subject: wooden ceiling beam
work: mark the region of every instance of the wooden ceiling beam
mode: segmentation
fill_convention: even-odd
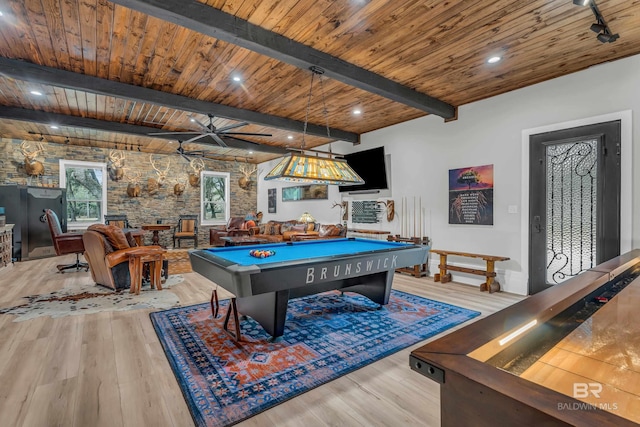
[[[292,65],[302,69],[308,69],[313,66],[323,68],[327,77],[429,113],[451,120],[456,116],[455,107],[440,100],[393,81],[303,44],[295,41],[197,1],[153,0],[111,0],[117,4],[183,27],[236,45]]]
[[[0,67],[2,75],[20,80],[40,83],[141,102],[150,103],[169,108],[203,114],[212,114],[219,117],[248,122],[265,126],[301,133],[304,128],[304,123],[299,121],[286,118],[195,99],[183,96],[138,86],[123,83],[49,67],[0,56]],[[356,144],[360,142],[359,134],[338,129],[330,128],[330,134],[332,138]],[[308,123],[306,133],[313,136],[327,137],[327,127]],[[159,128],[149,128],[151,132],[158,132]]]
[[[8,119],[38,123],[55,123],[57,126],[99,130],[109,132],[131,134],[140,136],[151,137],[147,134],[158,131],[156,128],[117,122],[113,122],[83,117],[12,107],[3,107],[0,111],[0,119]],[[291,152],[284,148],[262,144],[255,143],[234,138],[229,138],[223,137],[226,144],[231,148],[264,153],[283,155]],[[154,135],[153,138],[157,138],[175,141],[176,139],[175,135]],[[192,142],[193,144],[212,145],[218,147],[218,144],[210,144],[200,140]]]

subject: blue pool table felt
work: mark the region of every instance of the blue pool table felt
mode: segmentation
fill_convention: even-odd
[[[367,239],[342,238],[338,239],[314,240],[291,243],[278,243],[206,249],[211,253],[239,265],[262,265],[271,263],[296,261],[322,257],[341,256],[385,250],[409,246],[410,244],[399,242],[380,241]],[[250,255],[249,251],[258,249],[275,251],[275,255],[264,258],[258,258]]]

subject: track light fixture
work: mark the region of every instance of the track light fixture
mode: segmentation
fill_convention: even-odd
[[[591,30],[598,33],[597,38],[600,42],[605,43],[611,43],[615,41],[619,38],[619,34],[613,34],[606,23],[595,2],[595,0],[573,0],[573,4],[581,6],[585,6],[589,5],[596,19],[596,23],[592,24],[590,27]]]

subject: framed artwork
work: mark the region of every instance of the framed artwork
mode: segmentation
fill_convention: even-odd
[[[282,200],[286,201],[311,200],[316,199],[328,199],[328,185],[324,184],[314,184],[310,185],[306,185],[282,188]]]
[[[276,195],[277,189],[275,188],[270,188],[272,189],[268,189],[268,213],[276,213],[276,203],[277,199]]]
[[[493,165],[482,165],[484,166],[469,167],[449,170],[449,224],[493,225]]]

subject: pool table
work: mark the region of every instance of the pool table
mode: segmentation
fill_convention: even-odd
[[[331,239],[193,250],[189,254],[193,270],[235,295],[233,302],[240,314],[251,317],[256,321],[277,341],[283,335],[289,299],[337,289],[343,292],[355,292],[365,296],[382,306],[388,303],[394,272],[398,268],[426,263],[429,246],[353,238]],[[254,249],[274,250],[276,255],[265,258],[255,258],[248,253]]]

